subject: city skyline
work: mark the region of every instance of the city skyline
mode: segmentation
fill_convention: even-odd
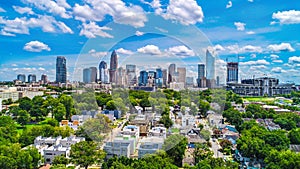
[[[299,73],[300,47],[298,40],[300,36],[297,32],[299,28],[299,2],[284,3],[280,1],[272,3],[258,0],[250,1],[225,1],[176,1],[179,2],[161,0],[125,1],[117,0],[113,2],[103,1],[101,5],[106,4],[109,8],[114,9],[117,2],[123,7],[114,13],[105,10],[96,16],[97,4],[87,1],[78,2],[71,0],[60,2],[53,1],[61,11],[49,12],[52,8],[45,2],[36,2],[26,0],[22,1],[6,2],[0,5],[0,40],[7,42],[0,47],[1,65],[0,81],[5,81],[13,79],[19,74],[32,74],[39,71],[36,75],[47,74],[50,80],[55,80],[55,63],[53,59],[57,56],[65,56],[68,60],[68,79],[73,80],[73,72],[76,68],[76,61],[80,52],[88,39],[94,39],[98,37],[112,39],[113,31],[107,24],[111,22],[131,26],[136,29],[131,33],[134,37],[115,44],[114,49],[127,56],[135,53],[142,55],[149,53],[156,56],[164,56],[168,54],[184,58],[198,54],[186,44],[182,44],[175,40],[171,41],[169,37],[147,34],[143,29],[150,17],[145,14],[151,11],[167,20],[175,21],[183,25],[193,25],[207,36],[221,60],[215,60],[221,64],[221,70],[226,68],[226,58],[231,62],[235,62],[238,55],[240,62],[240,79],[250,78],[254,75],[267,75],[281,79],[282,82],[293,81],[300,83]],[[86,55],[97,55],[96,58],[102,57],[110,51],[93,50],[83,51]],[[126,12],[141,13],[140,17],[136,17],[125,20],[120,19]],[[90,17],[77,10],[86,6],[91,7],[85,10],[91,12]],[[169,28],[157,27],[162,34],[168,34],[163,32]],[[189,71],[197,76],[197,66]],[[176,13],[170,9],[180,9],[182,13]],[[98,61],[92,65],[88,65],[84,67],[98,66]],[[219,78],[226,78],[226,73]],[[173,59],[170,57],[162,62]],[[181,8],[186,3],[186,9]],[[102,17],[107,15],[111,17]],[[188,38],[193,40],[192,36]]]

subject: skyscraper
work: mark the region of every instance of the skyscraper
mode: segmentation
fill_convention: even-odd
[[[205,73],[205,65],[203,64],[198,64],[198,70],[197,85],[199,87],[206,87],[206,83],[205,80],[206,82]]]
[[[227,80],[225,81],[230,82],[238,82],[238,62],[228,62],[227,65]]]
[[[66,62],[66,58],[62,56],[58,56],[56,62],[56,82],[59,83],[66,83],[67,79],[67,73]]]
[[[99,65],[99,80],[103,83],[107,83],[109,82],[108,79],[109,81],[108,76],[108,70],[107,63],[105,61],[101,61]]]
[[[175,81],[175,77],[174,77],[176,73],[176,65],[174,64],[170,64],[169,69],[168,67],[169,71],[168,78],[168,83],[173,82]]]
[[[36,82],[36,75],[34,74],[29,74],[28,77],[28,81],[29,83],[33,83]]]
[[[163,72],[161,68],[157,68],[156,71],[156,82],[157,86],[161,88],[163,85]]]
[[[149,71],[148,74],[148,84],[151,88],[152,87],[156,85],[156,80],[155,82],[156,78],[156,72],[154,71]]]
[[[86,83],[92,83],[97,81],[97,68],[95,67],[89,67],[91,68],[87,68],[83,69],[83,82]]]
[[[48,82],[48,78],[46,74],[42,74],[41,77],[41,81],[43,84],[47,84]]]
[[[139,82],[139,86],[146,86],[148,83],[148,72],[146,71],[140,71]]]
[[[211,48],[207,49],[206,54],[206,78],[211,80],[215,80],[215,55],[213,49],[209,49]]]
[[[122,87],[126,85],[127,80],[126,75],[126,71],[123,67],[119,67],[117,70],[116,75],[116,83],[118,86],[122,86]]]
[[[186,82],[186,68],[184,67],[179,67],[177,68],[178,76],[178,82],[180,82],[184,84],[185,86]]]
[[[22,82],[26,82],[26,78],[25,74],[18,74],[17,76],[17,80],[21,81]]]
[[[116,83],[116,73],[118,66],[118,57],[115,50],[114,50],[111,55],[110,62],[109,76],[110,76],[109,78],[111,83]]]
[[[127,85],[129,86],[133,86],[137,84],[136,69],[136,65],[126,65],[126,69]]]
[[[168,74],[167,69],[163,69],[162,72],[162,76],[163,82],[162,82],[164,87],[167,87],[167,82]]]

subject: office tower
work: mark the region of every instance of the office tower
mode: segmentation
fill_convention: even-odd
[[[162,76],[163,82],[162,82],[164,87],[167,87],[167,82],[168,76],[167,69],[163,69],[162,72]]]
[[[97,81],[97,68],[95,67],[89,67],[91,68],[87,68],[83,69],[83,82],[86,83],[92,83]]]
[[[108,76],[108,70],[107,63],[105,61],[101,61],[99,65],[99,80],[103,83],[107,83],[109,82],[108,79],[109,81]]]
[[[206,77],[207,79],[211,79],[215,80],[215,58],[216,60],[213,49],[209,49],[211,48],[207,49],[206,54]]]
[[[66,58],[62,56],[58,56],[56,62],[56,82],[59,83],[66,83],[67,79],[67,73],[66,62]]]
[[[148,83],[148,72],[146,71],[140,71],[139,82],[139,86],[146,86]]]
[[[168,73],[169,71],[168,78],[168,83],[173,82],[175,81],[175,77],[174,77],[176,73],[176,65],[174,64],[170,64],[169,69]]]
[[[155,81],[156,77],[156,72],[154,71],[149,71],[148,74],[148,86],[152,87],[156,85]]]
[[[198,71],[197,82],[197,86],[200,87],[205,87],[207,86],[203,83],[205,83],[204,81],[206,80],[205,75],[205,65],[203,64],[198,64]]]
[[[25,74],[18,74],[17,76],[17,80],[21,81],[22,82],[26,82],[26,78]]]
[[[238,82],[238,62],[228,62],[227,65],[227,80],[225,81],[230,82]]]
[[[29,74],[28,77],[28,81],[29,83],[33,83],[36,82],[36,75],[34,74]]]
[[[186,77],[186,86],[191,87],[195,86],[194,85],[194,78],[192,77]]]
[[[48,82],[48,78],[46,74],[42,74],[41,77],[41,81],[43,84],[47,84]]]
[[[161,68],[157,68],[156,71],[156,79],[155,84],[156,82],[157,86],[161,88],[163,84],[163,72]]]
[[[110,76],[109,78],[111,83],[116,83],[116,73],[118,66],[118,57],[115,50],[114,50],[111,55],[110,62],[109,76]]]
[[[178,75],[178,82],[185,84],[186,82],[186,68],[182,67],[178,67],[177,69]]]
[[[116,75],[116,84],[119,86],[125,86],[126,84],[127,79],[126,76],[126,71],[123,67],[119,67],[117,70]]]
[[[220,86],[220,77],[218,75],[216,78],[216,85],[219,86]]]
[[[130,86],[135,86],[137,84],[136,69],[136,65],[126,65],[126,69],[127,85]]]

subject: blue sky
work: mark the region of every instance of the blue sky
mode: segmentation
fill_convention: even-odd
[[[280,0],[273,1],[259,0],[150,0],[38,0],[15,0],[0,2],[0,81],[15,79],[17,74],[22,73],[28,74],[34,73],[39,76],[44,73],[49,75],[50,80],[54,80],[55,68],[55,57],[59,55],[67,56],[68,61],[69,79],[80,80],[81,69],[88,66],[97,66],[101,59],[108,60],[110,51],[114,49],[118,51],[121,66],[130,63],[137,64],[140,69],[149,69],[159,67],[165,68],[170,63],[175,63],[179,65],[188,67],[188,76],[196,76],[196,63],[203,62],[203,49],[211,45],[216,51],[219,58],[217,75],[223,77],[225,72],[225,60],[236,61],[239,55],[240,67],[240,78],[249,78],[254,75],[259,76],[266,75],[279,78],[282,82],[293,81],[300,84],[300,41],[300,1],[287,1]]]

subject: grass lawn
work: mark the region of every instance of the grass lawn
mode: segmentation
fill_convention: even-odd
[[[179,129],[177,128],[173,128],[171,129],[172,133],[179,133]]]
[[[270,102],[275,101],[275,98],[273,97],[244,97],[243,99],[244,101],[253,102]]]
[[[22,134],[23,130],[26,128],[30,129],[31,128],[35,126],[41,126],[47,124],[47,122],[49,119],[53,119],[51,118],[47,117],[49,118],[47,118],[43,121],[39,122],[36,124],[28,124],[23,127],[19,124],[17,124],[17,132],[20,134]]]

